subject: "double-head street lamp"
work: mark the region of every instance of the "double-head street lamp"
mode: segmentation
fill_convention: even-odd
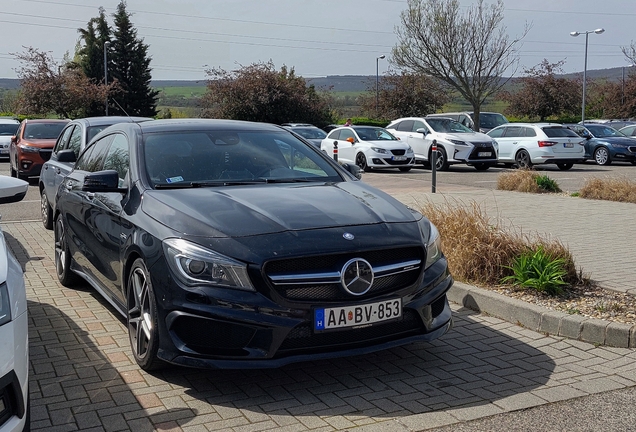
[[[571,32],[570,35],[576,37],[581,34],[585,34],[586,39],[585,40],[585,56],[584,65],[583,80],[582,103],[582,118],[581,122],[584,123],[585,121],[585,112],[586,90],[586,75],[587,63],[588,41],[588,35],[591,33],[602,34],[605,30],[602,28],[591,31],[579,32]]]
[[[108,83],[108,75],[107,56],[108,48],[110,47],[110,43],[109,41],[105,41],[104,46],[104,81],[105,87]],[[105,115],[108,116],[108,93],[106,94],[105,107]]]
[[[379,93],[379,59],[384,59],[386,55],[382,55],[378,57],[376,57],[376,105],[375,107],[376,117],[378,113]]]

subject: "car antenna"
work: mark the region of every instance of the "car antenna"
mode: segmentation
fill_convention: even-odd
[[[115,103],[121,110],[122,111],[124,112],[126,116],[130,118],[130,116],[117,101],[113,98],[112,101],[115,102]]]

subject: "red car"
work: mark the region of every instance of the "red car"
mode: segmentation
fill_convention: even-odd
[[[41,119],[30,120],[25,118],[21,123],[15,136],[11,138],[11,142],[9,152],[10,168],[11,176],[20,178],[25,180],[32,176],[39,176],[43,163],[49,159],[53,148],[60,133],[69,120]]]

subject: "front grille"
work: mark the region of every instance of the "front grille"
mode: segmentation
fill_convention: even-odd
[[[405,150],[391,150],[391,153],[396,156],[401,156],[405,154]]]
[[[474,147],[475,146],[469,157],[470,160],[479,159],[496,159],[496,154],[492,144],[488,143],[473,143]],[[479,156],[479,154],[485,152],[491,152],[490,156]]]
[[[389,165],[405,165],[410,164],[412,163],[412,159],[408,159],[400,161],[395,161],[391,159],[382,159]]]
[[[48,161],[50,158],[52,154],[52,149],[41,149],[39,152],[39,154],[43,161]]]
[[[421,264],[424,260],[424,250],[420,247],[403,248],[340,254],[314,256],[266,262],[264,270],[271,287],[282,297],[294,301],[313,301],[330,302],[349,300],[353,297],[344,291],[340,283],[340,273],[345,263],[354,258],[361,258],[369,262],[373,268],[376,275],[371,289],[365,294],[356,298],[361,299],[401,289],[415,283],[421,273]],[[403,271],[380,271],[387,266],[398,266],[409,263],[415,263]],[[307,279],[307,275],[316,276],[312,279]],[[283,282],[280,277],[286,278]]]
[[[244,355],[248,354],[242,349],[250,342],[256,332],[254,329],[241,325],[209,319],[187,316],[182,316],[177,318],[171,327],[170,331],[174,333],[189,349],[202,354],[213,355]]]
[[[636,146],[629,146],[628,149],[629,152],[636,153]]]
[[[278,354],[290,354],[290,351],[301,349],[313,349],[317,351],[336,348],[340,346],[348,348],[370,345],[421,333],[423,329],[423,324],[417,312],[411,309],[404,309],[402,319],[393,322],[376,325],[364,328],[319,332],[314,332],[310,323],[301,324],[291,330],[279,349]]]

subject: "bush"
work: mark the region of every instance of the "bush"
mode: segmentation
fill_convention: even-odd
[[[636,182],[632,181],[627,178],[615,179],[602,179],[594,178],[587,181],[579,192],[579,196],[583,198],[615,201],[622,202],[636,203]]]
[[[563,278],[567,275],[566,267],[566,262],[564,258],[554,258],[544,250],[543,246],[540,245],[536,250],[530,250],[515,259],[513,265],[505,267],[512,271],[512,275],[505,276],[502,280],[503,283],[512,283],[523,288],[533,288],[540,292],[545,292],[551,295],[561,294],[566,283]]]
[[[541,250],[554,261],[561,260],[564,273],[562,279],[567,284],[574,285],[583,282],[577,273],[571,253],[562,243],[557,240],[543,237],[538,235],[530,236],[511,226],[505,228],[498,219],[494,224],[477,203],[473,202],[470,208],[459,204],[453,205],[448,202],[444,204],[427,203],[420,209],[438,228],[442,242],[442,249],[448,260],[450,271],[457,280],[475,285],[488,286],[500,285],[503,279],[514,274],[513,268],[517,259],[531,251]]]
[[[530,169],[516,169],[518,170],[507,171],[499,175],[497,179],[497,190],[504,190],[533,193],[556,192],[562,192],[557,183],[546,175],[541,175]]]

